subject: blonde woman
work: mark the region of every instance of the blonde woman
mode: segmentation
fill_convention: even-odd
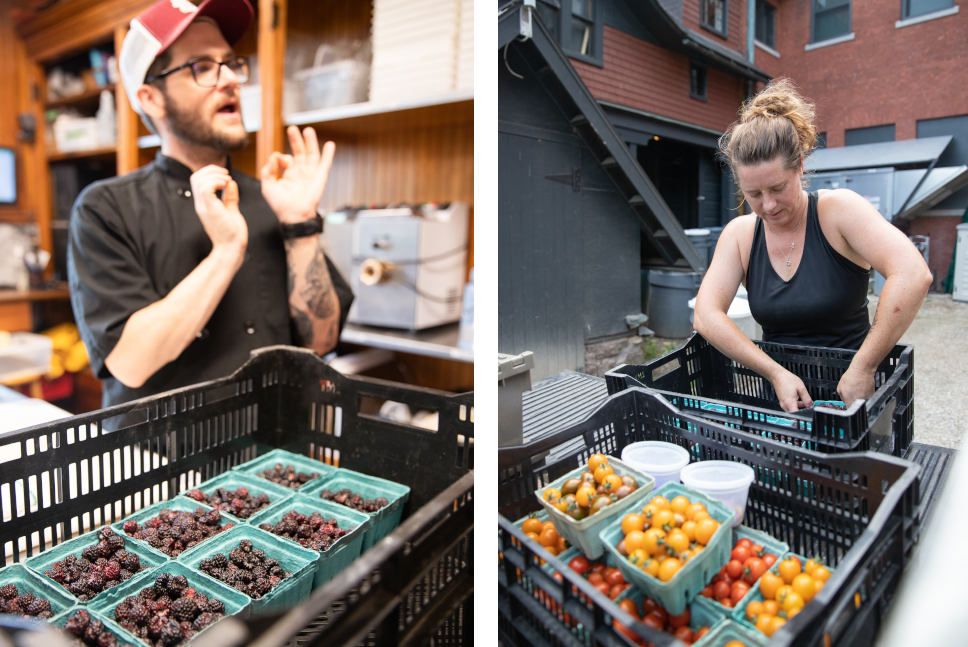
[[[851,349],[858,351],[838,385],[838,392],[847,405],[874,395],[874,372],[913,321],[933,279],[921,255],[903,233],[886,221],[866,199],[847,189],[807,192],[804,188],[804,160],[815,147],[814,108],[787,79],[773,82],[742,107],[740,118],[721,139],[720,147],[753,214],[735,218],[723,229],[713,259],[699,291],[695,311],[695,329],[720,351],[771,381],[784,412],[813,406],[803,381],[767,356],[725,314],[741,282],[746,286],[752,315],[763,328],[764,340],[790,344]],[[873,322],[869,322],[867,300],[870,267],[886,277]]]

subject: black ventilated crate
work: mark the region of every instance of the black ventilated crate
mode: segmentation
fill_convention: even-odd
[[[696,333],[684,346],[644,365],[620,365],[605,374],[609,395],[636,385],[683,396],[674,403],[676,407],[758,435],[827,453],[873,450],[901,457],[912,441],[914,409],[913,346],[898,344],[881,363],[875,375],[875,395],[862,405],[856,403],[845,411],[826,408],[805,410],[795,413],[783,413],[770,381],[726,356]],[[814,400],[841,400],[835,389],[857,351],[798,346],[756,341],[756,345],[783,367],[800,378]],[[716,412],[702,406],[711,401],[722,406]]]
[[[309,352],[284,346],[259,350],[233,376],[4,435],[5,452],[19,450],[19,457],[4,463],[0,478],[4,514],[0,535],[8,563],[18,561],[84,532],[119,520],[142,507],[164,500],[277,447],[410,486],[412,491],[400,526],[304,603],[285,614],[242,621],[229,617],[205,633],[205,642],[224,647],[236,645],[405,644],[465,645],[472,643],[473,469],[473,393],[458,395],[337,373]],[[427,431],[376,417],[379,406],[386,399],[439,413],[438,431]],[[106,434],[99,430],[124,427]]]
[[[789,544],[791,552],[819,557],[837,569],[817,597],[771,639],[770,646],[869,646],[892,600],[903,569],[911,554],[916,530],[915,517],[919,500],[919,467],[909,461],[872,452],[824,454],[750,435],[678,410],[645,388],[631,388],[611,397],[583,422],[527,445],[499,449],[499,551],[499,630],[505,645],[628,645],[612,625],[614,618],[657,646],[676,644],[672,637],[642,626],[507,520],[517,520],[541,508],[533,492],[587,461],[594,452],[618,456],[627,444],[647,440],[671,442],[688,449],[693,460],[731,460],[745,463],[755,470],[743,523]],[[564,576],[560,584],[538,565],[543,558]],[[543,458],[552,450],[567,444],[572,449],[549,462]]]

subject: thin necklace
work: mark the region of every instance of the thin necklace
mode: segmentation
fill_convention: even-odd
[[[774,239],[775,245],[781,253],[786,258],[786,266],[791,266],[790,255],[785,253],[780,246],[777,238],[766,220],[763,220]],[[790,247],[790,254],[792,254],[795,248],[795,244],[801,222],[805,211],[801,215],[796,229],[793,241]]]

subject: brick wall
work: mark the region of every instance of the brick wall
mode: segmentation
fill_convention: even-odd
[[[916,138],[916,121],[968,113],[968,6],[963,6],[957,14],[897,29],[894,22],[901,18],[901,3],[881,0],[853,0],[852,27],[855,40],[809,51],[803,50],[810,37],[810,0],[773,0],[777,7],[777,49],[781,56],[780,60],[761,50],[756,51],[755,64],[774,76],[785,75],[797,82],[803,93],[818,104],[818,130],[827,132],[827,146],[843,146],[844,130],[895,123],[897,140]]]
[[[683,0],[683,26],[693,30],[733,50],[745,55],[746,49],[746,18],[747,4],[746,0],[729,0],[727,8],[727,39],[723,39],[720,35],[700,26],[700,0]]]
[[[934,277],[934,282],[931,289],[939,292],[943,289],[942,284],[947,275],[951,261],[957,235],[956,226],[961,223],[961,217],[941,216],[922,216],[911,221],[908,232],[909,236],[920,235],[926,235],[930,237],[929,248],[929,267]]]
[[[742,100],[742,82],[736,77],[712,68],[707,71],[707,102],[690,98],[689,58],[644,41],[606,25],[604,29],[603,68],[572,59],[572,63],[592,93],[596,98],[724,132],[735,119]]]

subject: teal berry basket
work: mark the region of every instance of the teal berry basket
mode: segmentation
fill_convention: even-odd
[[[749,592],[731,613],[732,620],[752,630],[760,636],[764,635],[755,628],[755,624],[746,617],[746,609],[749,604],[755,601],[763,602],[764,597],[760,589],[760,582],[758,581]],[[791,552],[788,552],[769,569],[769,573],[778,574],[780,562],[789,557],[797,557],[800,561],[802,568],[810,559]],[[825,567],[832,573],[835,571],[830,566]]]
[[[733,529],[730,547],[731,552],[739,540],[745,538],[751,540],[753,544],[762,546],[766,554],[771,554],[777,557],[778,562],[789,552],[789,545],[784,542],[778,540],[766,533],[741,525]],[[733,613],[734,608],[727,608],[713,598],[703,598],[702,602],[715,608],[728,615]],[[755,587],[753,585],[747,593],[736,606],[745,605],[752,594]]]
[[[730,619],[724,619],[714,627],[701,639],[693,644],[693,647],[723,647],[732,641],[738,641],[747,647],[767,647],[767,640],[764,635]]]
[[[293,490],[271,482],[265,479],[241,472],[230,471],[201,483],[197,488],[193,488],[181,493],[178,497],[187,499],[205,508],[213,509],[208,503],[199,502],[187,494],[190,490],[197,489],[208,495],[212,495],[219,488],[235,491],[239,488],[246,488],[251,496],[266,494],[270,500],[269,506],[257,512],[262,512],[291,495]],[[245,523],[246,520],[238,517],[232,512],[220,510],[220,514],[229,516],[229,518],[237,523]]]
[[[271,482],[260,476],[263,471],[273,468],[275,464],[280,464],[284,467],[291,465],[299,472],[310,474],[314,472],[319,473],[319,477],[310,480],[298,488],[284,487],[291,492],[301,490],[311,484],[315,484],[340,470],[340,469],[308,457],[281,449],[274,449],[254,459],[234,467],[231,471],[247,474],[264,481]]]
[[[251,614],[257,615],[288,610],[296,606],[308,598],[312,590],[319,554],[249,525],[241,525],[217,536],[211,541],[202,543],[181,555],[178,561],[207,579],[225,585],[198,568],[200,563],[218,553],[223,554],[228,560],[230,552],[238,547],[241,540],[250,540],[254,549],[265,551],[267,557],[276,559],[283,570],[292,574],[260,599],[252,599],[250,603]]]
[[[626,497],[581,520],[576,520],[543,499],[543,492],[551,487],[560,490],[565,481],[579,477],[587,470],[587,466],[583,465],[535,491],[535,495],[548,514],[560,536],[564,537],[570,545],[579,547],[584,555],[590,559],[597,559],[607,552],[600,536],[602,531],[611,525],[612,520],[623,517],[632,510],[641,508],[644,500],[654,489],[655,482],[654,478],[633,468],[615,457],[609,456],[607,461],[617,476],[632,476],[638,482],[638,488]]]
[[[663,496],[671,501],[676,496],[685,496],[693,503],[700,502],[704,504],[710,516],[721,524],[703,551],[689,560],[667,583],[647,574],[632,564],[618,552],[616,545],[624,539],[621,517],[601,531],[600,538],[607,551],[613,554],[625,579],[654,599],[670,613],[676,615],[682,613],[690,602],[729,559],[731,548],[731,526],[735,512],[716,500],[683,485],[669,482],[655,491],[654,496]]]
[[[0,569],[0,586],[12,584],[16,586],[19,594],[29,593],[37,597],[41,597],[50,601],[51,611],[55,616],[47,622],[52,622],[65,612],[74,607],[77,603],[76,599],[59,584],[39,576],[22,564],[12,564]]]
[[[690,612],[689,627],[694,633],[707,626],[711,630],[726,619],[728,615],[710,606],[698,604],[696,600],[687,605]],[[633,586],[615,598],[616,605],[625,599],[633,600],[641,613],[642,603],[646,596],[644,592]],[[706,642],[707,635],[691,644],[695,647],[706,647],[711,644]]]
[[[404,506],[410,495],[410,487],[384,479],[345,469],[338,469],[332,475],[306,489],[303,493],[308,496],[319,498],[322,491],[327,489],[336,492],[346,487],[367,499],[373,499],[384,496],[388,501],[388,505],[373,513],[361,513],[368,515],[369,524],[363,538],[362,551],[364,552],[381,540],[398,526],[401,520]],[[349,510],[353,509],[346,506],[341,506]]]
[[[327,551],[317,552],[318,558],[312,589],[318,588],[333,578],[359,557],[362,551],[363,539],[370,521],[368,515],[334,503],[300,493],[296,493],[276,505],[261,511],[249,519],[249,525],[256,528],[263,524],[275,525],[286,514],[292,510],[308,516],[315,512],[319,513],[325,518],[335,518],[340,529],[352,529],[339,539]],[[259,530],[280,539],[293,546],[299,546],[296,542],[261,529]]]
[[[143,527],[146,521],[157,516],[163,510],[172,510],[178,512],[194,512],[197,508],[201,508],[208,512],[213,509],[204,506],[189,498],[177,496],[171,500],[159,502],[146,507],[126,517],[122,520],[111,525],[115,532],[125,537],[126,541],[139,544],[167,558],[168,556],[151,546],[144,540],[135,539],[124,532],[123,526],[126,521],[133,520]],[[245,523],[227,516],[220,521],[219,527],[223,529],[230,525],[235,526]],[[213,537],[209,537],[201,542],[202,544]]]
[[[250,599],[245,594],[212,579],[204,576],[183,564],[171,560],[163,566],[149,573],[140,574],[121,585],[110,590],[109,595],[100,598],[88,608],[99,614],[105,623],[109,625],[113,631],[123,632],[131,643],[140,647],[147,643],[121,627],[115,618],[114,611],[118,604],[127,597],[137,595],[141,589],[153,586],[156,578],[162,573],[169,573],[173,575],[184,575],[187,579],[190,587],[210,598],[216,598],[224,603],[226,616],[233,615],[245,620],[250,615]],[[196,637],[207,631],[208,627],[194,636]]]
[[[88,604],[110,590],[102,591],[86,602],[79,601],[62,585],[44,575],[44,572],[51,568],[55,562],[61,561],[69,555],[74,554],[80,557],[84,548],[98,543],[97,530],[84,534],[53,547],[24,561],[24,566],[51,586],[61,589],[71,600],[73,604]],[[137,575],[143,572],[152,570],[168,561],[167,556],[153,549],[146,544],[132,539],[120,532],[114,531],[125,539],[124,549],[138,555],[142,568]]]
[[[49,621],[49,624],[62,630],[66,631],[65,627],[68,620],[78,611],[86,611],[92,620],[100,620],[105,626],[115,637],[118,647],[123,647],[126,645],[133,647],[139,645],[139,640],[120,627],[111,619],[105,617],[89,608],[82,606],[76,606],[67,610]],[[73,636],[69,631],[68,635]]]

